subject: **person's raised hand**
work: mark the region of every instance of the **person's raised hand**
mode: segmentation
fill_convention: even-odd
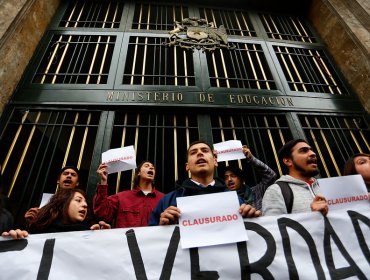
[[[40,209],[35,207],[36,208],[31,208],[25,213],[24,217],[29,225],[30,224],[36,219],[36,218]]]
[[[242,146],[242,151],[245,156],[247,160],[250,160],[253,156],[249,148],[245,145]]]
[[[100,184],[102,185],[106,185],[107,183],[108,173],[107,169],[107,165],[105,164],[100,164],[97,170],[97,174],[99,175],[101,179]]]

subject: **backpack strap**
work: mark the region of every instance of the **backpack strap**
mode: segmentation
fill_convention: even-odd
[[[288,183],[281,181],[277,181],[276,184],[278,184],[281,190],[285,203],[287,211],[288,214],[292,213],[293,202],[294,198],[291,188]]]

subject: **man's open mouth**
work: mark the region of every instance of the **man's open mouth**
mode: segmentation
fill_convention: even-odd
[[[196,164],[202,164],[206,163],[206,160],[202,159],[200,159],[196,161]]]

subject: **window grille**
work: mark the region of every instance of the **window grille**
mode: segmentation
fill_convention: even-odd
[[[286,119],[285,115],[281,114],[276,114],[272,115],[251,113],[252,114],[225,114],[211,117],[213,141],[217,143],[230,140],[240,140],[243,145],[247,145],[250,149],[252,154],[272,168],[278,174],[282,175],[282,169],[279,162],[277,152],[286,142],[292,139],[292,135]],[[252,182],[257,183],[258,181],[257,176],[254,171],[250,168],[245,160],[236,160],[234,161],[220,162],[218,168],[219,176],[223,175],[226,166],[235,166],[240,168],[246,172],[247,184],[253,185]]]
[[[179,179],[182,180],[188,176],[185,170],[186,152],[189,144],[199,138],[197,116],[194,114],[180,114],[182,113],[171,114],[116,112],[115,114],[114,125],[110,147],[114,148],[133,145],[136,152],[136,160],[138,164],[144,160],[149,160],[154,163],[156,170],[156,185],[159,190],[163,192],[169,192],[173,190],[175,181]],[[134,173],[130,170],[109,176],[109,192],[114,193],[130,188]]]
[[[38,84],[107,84],[109,70],[112,58],[116,36],[78,35],[54,35],[49,44],[47,50],[33,79],[33,83]]]
[[[133,18],[132,29],[149,30],[172,30],[174,27],[174,22],[177,21],[181,22],[185,18],[189,18],[188,7],[181,5],[162,5],[151,3],[136,3],[135,6],[135,10]]]
[[[208,52],[206,53],[211,86],[214,87],[239,88],[261,89],[272,90],[277,89],[263,51],[261,45],[248,43],[232,43],[237,47],[233,50],[224,50],[220,49],[213,52]]]
[[[246,11],[238,10],[221,9],[211,8],[200,8],[200,18],[206,19],[208,23],[213,22],[217,29],[222,24],[224,26],[228,35],[234,35],[246,37],[257,37],[255,29],[250,19],[249,15]]]
[[[313,148],[316,153],[319,160],[318,164],[319,164],[321,171],[321,175],[325,177],[340,176],[344,166],[344,164],[349,157],[356,153],[370,153],[370,145],[369,141],[370,137],[370,130],[366,122],[362,117],[310,115],[300,115],[299,117],[301,124],[309,143]]]
[[[122,13],[124,4],[120,2],[110,1],[94,1],[87,0],[83,1],[70,1],[70,2],[59,24],[59,27],[76,28],[119,28]]]
[[[309,27],[304,20],[296,16],[276,15],[260,13],[259,16],[261,20],[264,27],[265,31],[270,39],[287,40],[299,42],[312,43],[316,43],[317,40],[312,33]]]
[[[338,77],[328,58],[322,50],[293,47],[281,46],[275,45],[273,47],[284,73],[286,79],[289,85],[291,91],[311,92],[320,93],[326,93],[336,95],[348,95],[348,93],[340,79]]]
[[[164,85],[187,86],[195,86],[195,78],[193,58],[193,53],[177,47],[167,47],[163,44],[168,42],[168,38],[140,37],[130,37],[126,60],[123,80],[123,84],[136,85]]]
[[[15,109],[12,114],[1,136],[1,156],[2,168],[1,173],[5,183],[5,190],[12,203],[23,209],[23,213],[32,206],[36,206],[40,201],[43,192],[52,193],[56,191],[57,187],[58,172],[63,166],[70,165],[76,166],[81,170],[80,187],[85,189],[95,143],[100,112],[67,111],[61,110],[56,111],[31,109]]]

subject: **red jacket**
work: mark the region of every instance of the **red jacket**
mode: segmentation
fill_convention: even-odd
[[[146,195],[138,188],[131,190],[120,192],[114,195],[108,196],[108,185],[102,185],[98,184],[97,191],[93,199],[93,209],[95,216],[109,223],[115,218],[116,222],[115,228],[119,228],[134,227],[147,226],[151,213],[159,201],[165,194],[154,189],[152,192]]]

